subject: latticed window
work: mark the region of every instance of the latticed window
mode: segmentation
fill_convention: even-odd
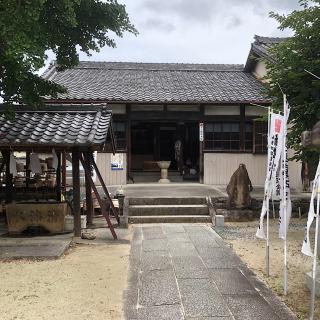
[[[268,123],[265,121],[254,121],[253,124],[253,153],[267,153],[267,149],[268,145],[267,146],[268,127]]]
[[[124,122],[119,122],[115,121],[114,123],[113,121],[114,135],[115,133],[116,147],[117,151],[124,150],[126,149],[126,123]]]
[[[219,150],[226,151],[240,150],[240,126],[239,122],[214,122],[212,123],[205,123],[205,149],[219,151]]]
[[[254,124],[251,122],[246,122],[243,128],[243,134],[241,133],[241,129],[240,122],[211,122],[205,124],[205,133],[204,146],[205,150],[222,151],[240,151],[253,152],[254,148]]]

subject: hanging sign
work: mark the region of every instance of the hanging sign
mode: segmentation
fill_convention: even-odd
[[[125,154],[121,153],[117,153],[115,154],[111,154],[111,170],[123,170],[123,161],[124,163],[123,156]]]
[[[204,125],[201,121],[199,124],[199,141],[202,142],[204,141]]]

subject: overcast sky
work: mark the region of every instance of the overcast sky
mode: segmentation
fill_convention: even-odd
[[[137,37],[127,33],[122,39],[116,39],[117,48],[104,48],[98,53],[93,53],[92,58],[80,53],[80,60],[115,61],[154,62],[231,63],[245,63],[254,35],[271,36],[288,36],[289,32],[282,32],[277,29],[278,23],[273,19],[269,18],[268,14],[271,10],[280,13],[288,13],[298,7],[298,0],[119,0],[119,2],[125,4],[131,20],[140,33]]]

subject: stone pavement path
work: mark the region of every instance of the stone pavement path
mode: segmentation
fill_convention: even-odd
[[[250,320],[297,319],[290,311],[242,262],[214,231],[208,225],[172,224],[135,226],[130,256],[129,286],[125,294],[125,319],[130,320],[177,320],[181,319],[196,320],[229,320],[233,319]]]

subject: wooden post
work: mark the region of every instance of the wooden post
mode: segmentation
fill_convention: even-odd
[[[6,166],[6,177],[5,181],[6,187],[6,203],[10,203],[12,201],[13,189],[13,177],[11,173],[10,172],[10,151],[8,150],[2,152]]]
[[[62,166],[61,170],[62,168],[61,173],[62,179],[61,177],[62,187],[62,191],[64,194],[65,196],[66,188],[66,159],[65,152],[62,152],[62,161],[61,168]]]
[[[56,172],[56,197],[57,201],[61,202],[61,152],[56,152],[58,159],[58,164]]]
[[[105,218],[107,222],[109,228],[112,234],[114,239],[117,239],[117,236],[115,232],[114,228],[112,224],[108,213],[107,212],[105,204],[102,200],[92,179],[90,169],[87,165],[88,164],[84,161],[83,157],[80,157],[80,160],[83,167],[85,171],[86,179],[88,179],[99,203],[101,210],[102,214]]]
[[[77,237],[81,237],[81,223],[80,202],[80,174],[79,165],[80,153],[78,148],[74,148],[72,151],[72,166],[73,188],[73,199],[74,221],[74,236]]]
[[[245,105],[241,105],[240,108],[240,142],[240,146],[239,146],[241,151],[244,151],[245,149],[245,132],[246,126],[245,109]]]
[[[27,151],[26,154],[26,189],[28,189],[30,184],[30,178],[31,174],[30,167],[30,151]]]
[[[93,213],[94,213],[92,197],[92,191],[91,184],[88,178],[86,176],[85,180],[86,192],[86,207],[87,223],[90,225],[92,225],[93,221]],[[85,155],[84,160],[86,163],[86,164],[90,169],[90,152],[86,152]]]

